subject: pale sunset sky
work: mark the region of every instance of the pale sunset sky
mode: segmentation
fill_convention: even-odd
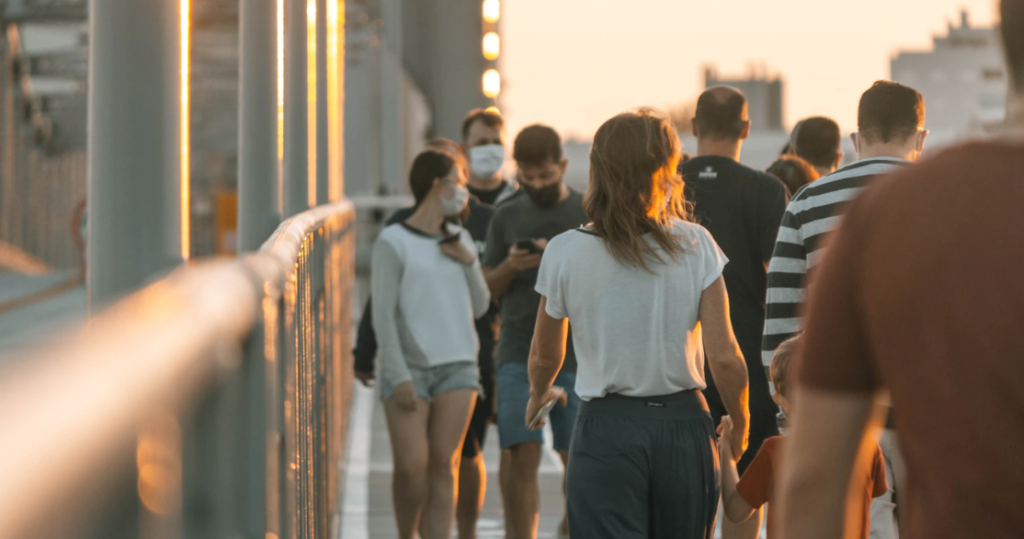
[[[788,127],[800,118],[823,113],[836,119],[846,132],[855,130],[857,100],[874,80],[889,77],[889,62],[898,49],[927,50],[934,34],[944,34],[949,20],[959,25],[959,10],[968,9],[973,26],[991,25],[997,18],[997,0],[502,0],[501,102],[512,136],[524,125],[539,122],[551,125],[566,137],[590,138],[603,121],[620,112],[646,105],[664,109],[686,100],[694,100],[703,88],[703,64],[717,64],[721,76],[743,75],[749,62],[762,62],[785,78],[785,122]]]

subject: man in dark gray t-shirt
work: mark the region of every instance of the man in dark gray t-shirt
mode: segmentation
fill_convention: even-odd
[[[588,223],[589,219],[583,209],[583,196],[569,189],[562,181],[568,161],[563,157],[560,138],[554,130],[546,126],[534,125],[526,128],[517,136],[514,146],[514,158],[518,164],[520,191],[499,205],[492,219],[483,261],[485,275],[493,298],[501,304],[501,326],[496,355],[499,441],[503,450],[508,450],[511,462],[502,461],[502,476],[508,483],[507,493],[514,503],[506,503],[511,535],[519,539],[535,539],[539,500],[537,476],[542,458],[542,432],[528,429],[525,420],[530,391],[527,367],[541,296],[534,290],[543,251],[549,240],[560,234]],[[557,406],[551,411],[550,422],[554,436],[554,447],[566,462],[579,399],[574,390],[576,363],[571,338],[568,342],[565,363],[554,384],[566,389],[568,400],[566,407]],[[563,519],[558,536],[568,536],[567,525]]]
[[[542,245],[559,234],[590,222],[583,209],[583,195],[567,188],[568,198],[548,208],[538,207],[522,189],[508,201],[500,205],[493,217],[483,262],[485,267],[498,268],[509,258],[509,252],[518,240],[533,240]],[[534,267],[517,272],[501,297],[501,337],[497,345],[496,362],[497,367],[510,363],[527,363],[541,297],[534,289],[537,277],[538,268]],[[570,336],[562,372],[576,372],[576,360]]]

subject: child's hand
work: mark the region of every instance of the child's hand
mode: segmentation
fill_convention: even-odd
[[[734,455],[732,444],[733,428],[734,428],[732,420],[730,416],[724,416],[721,421],[719,429],[720,433],[720,437],[719,444],[722,460],[734,462],[738,460]]]

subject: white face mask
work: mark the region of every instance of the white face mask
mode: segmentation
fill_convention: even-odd
[[[448,217],[459,215],[465,207],[469,199],[470,194],[467,188],[462,185],[452,185],[453,193],[452,198],[441,198],[444,214]]]
[[[500,171],[505,159],[505,148],[499,144],[491,144],[487,145],[479,146],[470,149],[469,155],[470,167],[472,174],[479,178],[488,178]]]

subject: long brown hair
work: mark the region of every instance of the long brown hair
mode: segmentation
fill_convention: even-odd
[[[673,126],[668,119],[647,108],[634,112],[621,114],[605,122],[596,133],[590,156],[590,187],[584,202],[585,211],[593,222],[594,232],[601,237],[612,256],[621,263],[638,265],[649,271],[648,259],[666,262],[655,246],[643,237],[648,233],[662,251],[673,259],[686,250],[683,239],[673,233],[673,220],[689,220],[683,180],[677,169],[680,159],[681,144]]]

